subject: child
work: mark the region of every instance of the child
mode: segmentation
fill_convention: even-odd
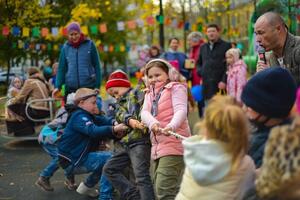
[[[262,165],[256,181],[256,190],[259,197],[263,199],[288,199],[287,197],[283,198],[278,198],[279,193],[285,193],[285,197],[291,195],[292,191],[297,191],[298,197],[293,199],[299,199],[299,188],[300,166],[299,159],[300,161],[300,121],[298,116],[291,124],[276,127],[271,130],[269,138],[266,143]],[[294,186],[288,183],[294,182]],[[289,185],[289,188],[285,187]]]
[[[265,144],[268,139],[270,131],[273,127],[291,122],[289,115],[296,98],[296,83],[288,70],[280,67],[271,67],[255,74],[246,84],[242,92],[241,98],[244,105],[243,107],[247,116],[254,128],[251,135],[249,149],[248,153],[255,162],[256,168],[260,168],[263,159]]]
[[[125,123],[130,129],[126,131],[127,135],[122,138],[118,143],[119,149],[107,163],[104,168],[104,172],[106,176],[112,184],[120,193],[123,199],[155,200],[155,198],[149,170],[150,166],[150,158],[151,150],[150,139],[148,130],[141,122],[140,113],[144,98],[144,93],[140,85],[133,89],[125,73],[121,70],[117,70],[110,75],[106,85],[106,89],[108,93],[117,99],[116,121],[119,123]],[[130,165],[132,166],[136,183],[136,185],[130,182],[122,173],[124,169]]]
[[[112,126],[112,120],[102,116],[94,116],[99,113],[96,103],[96,96],[98,95],[98,91],[86,88],[81,88],[76,91],[74,103],[78,106],[77,110],[73,111],[69,118],[65,129],[59,141],[58,148],[59,163],[67,175],[87,173],[92,172],[88,177],[85,182],[81,182],[76,191],[81,194],[86,194],[94,197],[98,196],[98,191],[94,190],[93,188],[99,181],[101,179],[99,200],[108,200],[112,199],[112,188],[105,176],[101,176],[103,166],[111,156],[111,152],[90,152],[92,145],[96,141],[105,137],[113,137],[114,134],[117,137],[123,137],[122,132],[128,127],[123,124]]]
[[[226,96],[215,96],[209,103],[205,111],[203,120],[200,125],[201,129],[201,135],[197,135],[189,138],[183,141],[184,149],[184,159],[186,166],[179,194],[177,195],[176,200],[231,200],[242,199],[244,193],[254,185],[255,171],[255,166],[251,158],[246,155],[248,143],[248,129],[247,118],[238,104],[232,97]]]
[[[151,131],[151,144],[152,142],[151,156],[154,161],[154,185],[158,200],[163,199],[174,199],[178,191],[184,167],[183,156],[183,147],[181,141],[172,136],[168,135],[168,131],[174,131],[186,137],[190,136],[190,130],[187,118],[187,88],[185,84],[178,82],[179,78],[178,73],[174,73],[175,69],[166,61],[162,59],[152,59],[145,67],[145,74],[149,83],[149,89],[145,96],[143,107],[141,114],[142,121],[147,125]]]
[[[39,135],[38,140],[41,145],[46,152],[52,159],[45,169],[41,172],[39,177],[35,184],[41,188],[46,191],[53,191],[54,189],[50,183],[50,179],[57,170],[59,169],[57,151],[58,153],[57,144],[59,139],[62,133],[62,129],[64,128],[67,121],[68,116],[68,112],[70,112],[74,107],[74,97],[75,93],[68,94],[67,103],[65,106],[58,110],[57,114],[54,120],[48,124],[44,126]],[[69,190],[74,190],[78,187],[75,183],[74,176],[72,175],[66,179],[65,184]]]
[[[13,113],[10,109],[7,109],[7,106],[11,105],[12,101],[12,99],[18,95],[22,87],[23,83],[22,79],[19,77],[17,76],[12,79],[12,80],[7,93],[7,99],[8,97],[6,104],[6,112],[5,117],[6,115],[6,119],[12,120],[14,119],[21,120],[24,119]]]
[[[243,60],[239,58],[240,56],[240,50],[236,48],[232,48],[227,51],[225,55],[226,57],[226,61],[228,66],[227,75],[227,94],[233,97],[239,102],[241,102],[241,95],[243,88],[245,85],[247,81],[247,67]]]
[[[7,96],[9,100],[8,101],[13,98],[17,96],[17,95],[20,91],[23,84],[23,82],[21,78],[17,76],[12,79],[14,80],[12,80],[8,90]],[[7,103],[8,105],[10,104],[8,103]]]

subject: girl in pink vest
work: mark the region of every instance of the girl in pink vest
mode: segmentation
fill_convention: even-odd
[[[233,97],[239,102],[241,102],[241,94],[244,87],[247,81],[247,67],[245,63],[241,58],[240,60],[240,50],[236,48],[230,48],[226,53],[226,61],[228,66],[227,75],[227,94]]]
[[[167,61],[160,59],[153,59],[145,67],[145,74],[149,84],[148,91],[145,96],[144,104],[141,114],[142,121],[148,126],[151,131],[151,143],[152,141],[151,157],[154,162],[154,185],[157,197],[158,200],[170,199],[174,200],[179,189],[180,184],[184,168],[183,153],[183,147],[181,141],[173,136],[169,135],[167,131],[173,131],[181,135],[186,137],[190,136],[190,130],[187,117],[187,106],[188,102],[187,95],[187,86],[180,82],[180,75]]]

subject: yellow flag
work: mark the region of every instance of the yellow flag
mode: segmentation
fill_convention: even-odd
[[[22,30],[23,35],[22,33],[23,37],[29,37],[30,31],[30,29],[26,27],[23,27],[23,32]]]
[[[54,45],[53,48],[54,50],[58,50],[59,46],[58,48],[58,45]]]
[[[120,46],[120,51],[123,52],[124,52],[126,47],[123,45]]]
[[[83,33],[83,34],[88,35],[88,27],[86,26],[82,26],[81,29]]]

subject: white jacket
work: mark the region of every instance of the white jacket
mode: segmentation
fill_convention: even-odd
[[[184,159],[186,167],[181,185],[180,190],[175,200],[241,200],[247,190],[254,187],[255,173],[255,164],[249,156],[244,156],[237,170],[231,173],[231,157],[225,151],[222,143],[214,140],[204,140],[199,136],[193,136],[183,141],[184,149]]]

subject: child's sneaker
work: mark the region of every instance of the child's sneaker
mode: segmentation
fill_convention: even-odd
[[[91,197],[95,197],[99,196],[99,194],[98,190],[94,189],[95,188],[90,188],[85,185],[84,182],[81,182],[76,191],[80,194],[85,195],[87,195]]]
[[[50,178],[40,176],[36,182],[35,183],[35,184],[45,191],[54,191],[54,189],[51,185],[49,179]]]
[[[64,183],[67,188],[67,189],[72,191],[77,189],[78,185],[75,183],[75,179],[73,178],[67,178]]]

